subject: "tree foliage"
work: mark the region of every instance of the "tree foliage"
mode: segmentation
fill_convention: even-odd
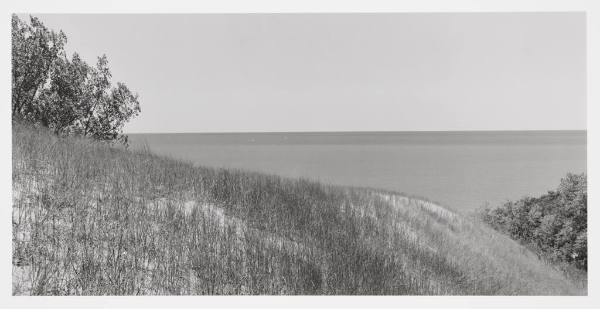
[[[121,133],[125,123],[139,114],[140,110],[137,94],[132,93],[124,83],[117,82],[114,86],[111,81],[112,77],[105,54],[99,57],[95,66],[89,66],[76,52],[69,60],[64,49],[68,37],[61,31],[56,32],[45,27],[38,18],[30,16],[30,23],[23,22],[18,16],[12,15],[12,119],[20,119],[36,123],[49,128],[57,134],[66,135],[76,134],[92,137],[99,140],[111,141],[117,140],[127,144],[127,137]]]
[[[483,219],[496,229],[504,232],[514,238],[530,245],[552,260],[571,264],[580,269],[587,270],[587,179],[586,174],[569,174],[561,180],[561,182],[556,191],[550,191],[546,194],[537,198],[527,197],[515,202],[508,202],[501,207],[494,209],[486,209],[483,214]]]

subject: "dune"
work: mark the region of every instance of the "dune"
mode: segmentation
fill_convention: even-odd
[[[81,138],[55,136],[45,130],[14,122],[13,127],[13,295],[200,295],[204,294],[435,295],[586,295],[586,286],[572,280],[520,244],[490,228],[475,218],[458,213],[432,202],[383,190],[334,186],[303,179],[292,179],[245,171],[207,168],[141,151],[134,151]]]

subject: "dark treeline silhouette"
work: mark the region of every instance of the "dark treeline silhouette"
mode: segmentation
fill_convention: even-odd
[[[496,229],[505,232],[515,239],[523,242],[534,248],[545,257],[553,261],[571,264],[580,269],[587,271],[587,179],[585,174],[569,174],[562,180],[556,191],[551,191],[537,198],[527,197],[515,202],[508,202],[501,207],[494,209],[488,209],[484,211],[483,218]]]
[[[56,32],[45,27],[37,17],[30,16],[29,24],[13,14],[12,22],[12,118],[34,123],[48,128],[60,135],[84,135],[98,140],[127,142],[127,137],[122,134],[123,125],[133,117],[139,114],[140,110],[137,94],[132,93],[125,84],[118,82],[113,85],[106,55],[99,57],[95,66],[89,66],[76,52],[69,59],[64,49],[68,37],[61,31]]]

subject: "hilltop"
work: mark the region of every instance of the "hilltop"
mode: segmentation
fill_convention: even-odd
[[[586,295],[586,289],[540,259],[527,248],[472,217],[465,216],[430,202],[387,191],[326,185],[303,179],[292,179],[245,171],[207,168],[156,155],[148,151],[134,151],[85,138],[59,137],[49,131],[13,122],[13,295],[257,294],[300,294],[519,295]]]

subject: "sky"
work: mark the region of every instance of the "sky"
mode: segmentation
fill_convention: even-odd
[[[38,15],[48,28],[64,30],[68,38],[67,49],[69,53],[76,51],[89,63],[94,63],[97,56],[107,54],[114,81],[122,81],[139,94],[141,114],[125,126],[125,133],[343,131],[434,131],[459,130],[586,130],[586,72],[585,13],[375,13],[370,14],[250,14],[136,15],[44,14]]]

